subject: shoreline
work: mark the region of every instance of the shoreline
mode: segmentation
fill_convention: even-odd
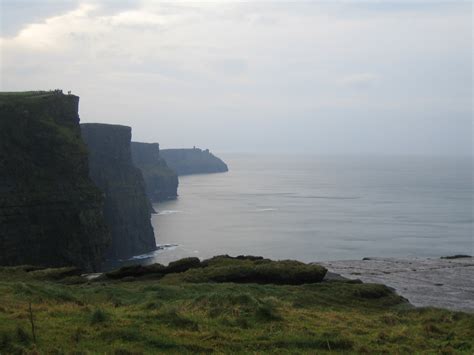
[[[434,307],[466,312],[474,313],[474,258],[468,257],[450,259],[444,258],[422,258],[418,257],[408,258],[380,258],[374,257],[361,260],[347,260],[323,262],[314,262],[327,268],[330,273],[349,279],[358,279],[365,283],[380,283],[392,288],[401,296],[405,298],[416,307]]]
[[[434,307],[466,312],[474,313],[474,258],[467,256],[443,257],[374,257],[355,260],[338,260],[314,262],[308,264],[318,264],[326,267],[328,271],[323,281],[344,280],[359,280],[365,283],[376,283],[385,285],[393,289],[401,296],[405,298],[415,307]],[[135,256],[127,260],[127,264],[117,264],[113,267],[109,267],[105,272],[118,269],[123,266],[140,264],[151,265],[145,262],[144,254],[140,257]],[[94,273],[95,277],[103,273]]]

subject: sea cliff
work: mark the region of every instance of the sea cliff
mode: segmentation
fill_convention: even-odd
[[[150,222],[150,216],[151,207],[145,192],[145,184],[140,170],[133,165],[131,154],[131,128],[126,126],[102,124],[81,124],[82,136],[87,146],[89,153],[89,167],[90,177],[104,193],[105,197],[104,213],[106,221],[111,231],[112,241],[107,251],[107,258],[125,258],[155,250],[156,246],[153,229]]]
[[[152,202],[159,202],[176,198],[177,197],[178,179],[177,174],[167,166],[166,162],[160,155],[159,143],[148,143],[132,142],[131,144],[132,158],[134,165],[141,170],[145,183],[147,195]]]
[[[164,149],[160,151],[161,157],[163,157],[170,168],[175,171],[179,175],[183,175],[209,173],[228,172],[228,167],[221,159],[210,153],[208,149],[204,150],[197,148],[192,148],[190,149]]]
[[[0,93],[0,265],[10,265],[29,264],[43,266],[59,266],[72,265],[87,270],[97,270],[110,237],[105,224],[103,213],[103,196],[88,177],[88,161],[86,148],[80,137],[78,109],[79,97],[72,95],[65,95],[59,90],[47,92]]]

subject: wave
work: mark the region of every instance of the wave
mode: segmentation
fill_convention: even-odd
[[[158,210],[157,215],[168,215],[177,213],[181,213],[183,211],[175,210],[162,210],[164,211],[159,211]]]
[[[261,209],[256,209],[255,212],[264,212],[277,211],[277,209],[275,208],[263,208]]]
[[[360,199],[360,197],[358,196],[328,196],[312,195],[309,195],[305,196],[293,196],[292,198],[311,199],[321,199],[340,200],[345,200]]]
[[[155,246],[159,249],[157,250],[166,249],[173,248],[178,246],[178,244],[158,244]]]
[[[139,260],[151,258],[155,256],[156,256],[156,254],[166,249],[173,249],[179,246],[176,244],[157,244],[156,247],[157,249],[151,252],[139,255],[134,256],[128,259],[129,260]]]

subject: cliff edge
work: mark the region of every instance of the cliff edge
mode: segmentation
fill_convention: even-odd
[[[145,185],[140,170],[133,165],[131,155],[131,128],[126,126],[102,124],[81,124],[83,139],[87,146],[89,153],[89,172],[92,179],[105,195],[104,216],[111,231],[112,239],[111,245],[107,251],[107,257],[117,259],[125,258],[149,252],[156,249],[156,242],[150,220],[151,207],[145,192]]]
[[[78,109],[79,97],[71,95],[64,95],[60,90],[48,92],[44,91],[7,93],[0,93],[0,265],[29,264],[43,266],[76,266],[85,270],[98,270],[103,253],[110,239],[103,216],[103,200],[101,192],[96,188],[88,176],[87,151],[80,137]]]
[[[166,162],[160,155],[159,143],[148,143],[132,142],[131,144],[132,158],[134,165],[140,169],[142,173],[145,182],[147,195],[152,202],[159,202],[177,198],[178,179],[177,174],[167,166]]]
[[[164,149],[160,151],[161,157],[165,160],[169,167],[179,175],[226,172],[228,171],[228,167],[221,159],[210,153],[208,149],[204,150],[197,148],[192,148],[190,149]]]

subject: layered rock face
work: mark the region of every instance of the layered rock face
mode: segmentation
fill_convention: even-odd
[[[110,240],[103,214],[103,199],[102,194],[88,177],[88,164],[86,148],[80,137],[78,109],[79,97],[71,95],[63,95],[61,91],[47,92],[0,93],[0,265],[29,264],[43,266],[68,266],[73,265],[88,271],[98,270],[104,251]]]
[[[178,180],[177,174],[167,166],[166,161],[160,157],[159,143],[146,143],[132,142],[131,146],[132,152],[132,158],[134,165],[140,169],[144,178],[147,194],[152,202],[158,202],[171,199],[175,199],[177,196]]]
[[[210,153],[208,149],[204,150],[196,148],[191,149],[165,149],[160,151],[160,155],[165,160],[169,167],[179,175],[184,175],[206,173],[228,172],[228,166],[219,158]]]
[[[125,258],[155,250],[156,246],[153,229],[150,220],[151,207],[145,191],[145,184],[140,170],[133,165],[131,154],[131,128],[125,126],[101,124],[81,124],[82,136],[87,146],[89,153],[89,172],[92,179],[105,195],[104,216],[111,231],[112,239],[111,247],[107,250],[107,258]]]

